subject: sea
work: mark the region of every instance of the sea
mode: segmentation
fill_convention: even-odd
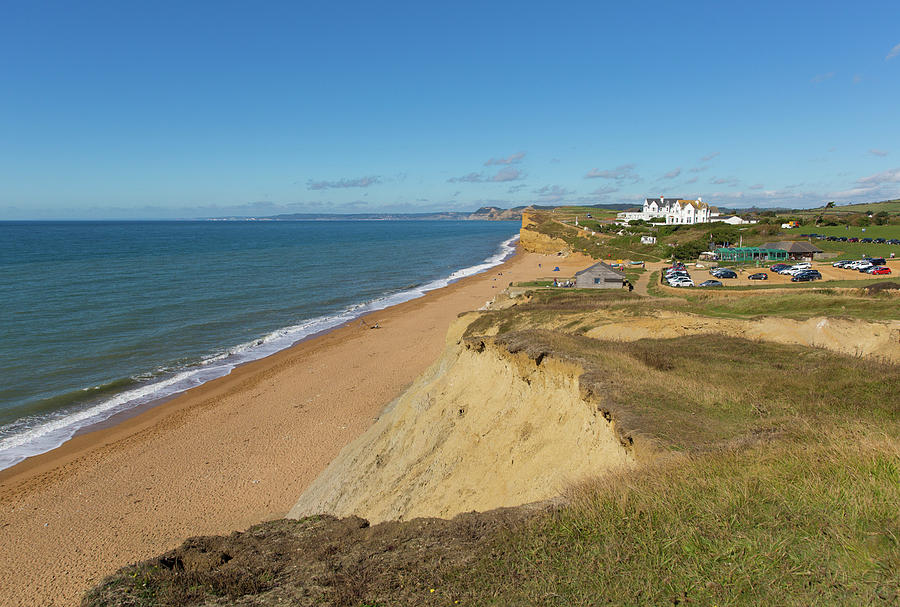
[[[0,222],[0,470],[60,445],[79,432],[136,408],[153,404],[228,373],[238,365],[267,356],[311,336],[338,327],[370,312],[422,296],[426,292],[496,266],[514,252],[519,225],[515,221],[351,221]]]

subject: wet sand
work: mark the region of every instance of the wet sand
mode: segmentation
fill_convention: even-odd
[[[264,359],[240,367],[230,374],[111,427],[78,436],[54,451],[27,460],[0,473],[0,606],[76,605],[87,588],[124,565],[159,554],[196,535],[224,534],[285,515],[305,488],[345,445],[365,431],[383,408],[434,361],[443,348],[446,330],[459,313],[479,308],[510,283],[557,275],[566,277],[593,263],[583,256],[557,257],[520,252],[505,264],[365,318],[368,323],[379,322],[380,329],[367,329],[357,321]],[[558,274],[549,271],[557,264],[562,268]]]

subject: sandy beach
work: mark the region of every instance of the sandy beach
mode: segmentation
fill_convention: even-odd
[[[55,450],[0,472],[0,606],[76,605],[84,591],[104,576],[127,564],[158,554],[195,535],[224,534],[285,515],[305,488],[339,451],[371,425],[381,410],[434,361],[443,347],[446,330],[459,313],[481,307],[510,282],[552,276],[569,276],[592,262],[583,256],[559,257],[520,252],[501,266],[364,318],[370,324],[377,321],[381,329],[367,329],[358,321],[251,364],[112,427],[81,435]],[[562,270],[557,274],[549,271],[557,264]]]

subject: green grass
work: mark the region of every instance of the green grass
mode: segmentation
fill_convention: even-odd
[[[533,219],[538,223],[534,229],[538,232],[564,241],[574,251],[583,253],[595,259],[617,259],[642,261],[660,261],[665,255],[665,248],[658,245],[641,245],[639,235],[610,237],[606,236],[589,237],[582,231],[572,226],[559,223],[558,218],[546,213],[536,213]]]
[[[685,293],[684,298],[692,304],[687,310],[694,313],[717,317],[748,318],[767,316],[775,316],[800,320],[820,316],[857,318],[867,320],[900,320],[900,309],[897,298],[891,295],[875,296],[862,296],[858,294],[837,293],[829,290],[826,283],[799,283],[817,285],[803,292],[769,294],[750,297],[722,297],[717,295],[693,292]],[[657,304],[663,306],[675,309],[669,304]]]
[[[896,443],[862,433],[803,448],[760,449],[701,458],[682,464],[611,476],[572,490],[573,503],[555,514],[538,519],[526,528],[501,536],[484,549],[478,563],[454,574],[454,587],[444,590],[463,604],[492,605],[896,605],[900,588],[900,527],[895,509],[900,497]]]
[[[890,213],[900,213],[900,198],[895,200],[872,203],[865,203],[837,206],[827,209],[823,207],[803,210],[791,211],[790,214],[799,215],[829,215],[853,213],[877,213],[883,211]]]
[[[879,256],[889,258],[891,252],[900,257],[900,245],[865,243],[833,242],[822,240],[818,240],[814,244],[825,251],[834,252],[837,254],[836,258],[856,259],[865,256]]]
[[[811,233],[822,234],[829,236],[841,236],[863,238],[883,238],[887,239],[896,238],[900,238],[900,225],[874,225],[865,227],[851,226],[821,226],[817,227],[812,224],[806,224],[797,229],[791,230],[791,232]],[[814,239],[815,243],[821,242]]]

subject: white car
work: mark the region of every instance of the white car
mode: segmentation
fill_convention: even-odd
[[[673,278],[668,280],[670,286],[676,287],[681,286],[694,286],[693,281],[688,277],[679,277]]]
[[[800,263],[792,265],[792,269],[809,269],[811,268],[811,264],[807,262],[802,262]]]

